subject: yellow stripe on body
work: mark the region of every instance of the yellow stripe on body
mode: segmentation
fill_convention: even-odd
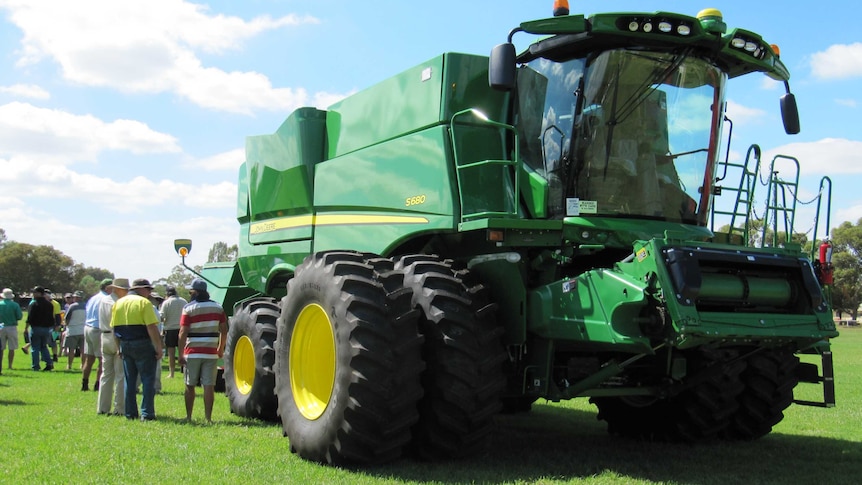
[[[419,216],[396,216],[361,214],[323,214],[319,215],[306,215],[285,217],[252,224],[250,228],[250,234],[255,235],[279,230],[295,228],[312,225],[316,226],[382,224],[425,224],[429,222],[427,218]]]

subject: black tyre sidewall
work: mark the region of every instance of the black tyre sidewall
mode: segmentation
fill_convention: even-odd
[[[277,404],[274,389],[274,376],[272,366],[274,362],[274,343],[276,336],[275,320],[279,310],[274,300],[266,299],[267,301],[244,305],[231,320],[227,337],[224,359],[224,369],[225,391],[232,412],[239,416],[274,421],[277,417]],[[234,376],[233,358],[237,344],[243,336],[248,337],[252,343],[255,355],[255,377],[250,391],[247,395],[238,391]]]

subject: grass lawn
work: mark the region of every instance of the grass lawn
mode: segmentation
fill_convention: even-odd
[[[831,409],[791,406],[772,434],[755,442],[693,445],[657,444],[610,437],[585,398],[559,404],[537,404],[529,414],[499,417],[492,452],[463,461],[425,462],[405,459],[383,466],[355,470],[332,468],[302,461],[290,452],[288,440],[282,437],[280,425],[241,419],[230,414],[226,397],[217,394],[212,426],[203,424],[202,398],[198,389],[194,424],[185,424],[182,378],[163,379],[164,393],[155,397],[158,421],[145,423],[95,415],[97,392],[80,392],[80,371],[65,371],[65,360],[52,372],[31,372],[29,356],[17,350],[14,370],[7,369],[5,355],[0,383],[0,480],[4,483],[288,483],[430,483],[453,484],[478,483],[585,483],[805,484],[858,483],[862,472],[862,390],[862,329],[850,328],[834,341],[837,407]],[[820,400],[819,386],[799,385],[796,398]]]

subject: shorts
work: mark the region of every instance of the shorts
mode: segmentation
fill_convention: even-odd
[[[85,336],[83,335],[69,336],[67,335],[64,340],[64,348],[70,350],[83,350]]]
[[[202,386],[214,386],[216,381],[217,373],[217,365],[218,359],[202,358],[187,359],[184,373],[185,379],[185,384],[191,386],[195,386],[199,384]]]
[[[178,347],[178,339],[179,329],[172,330],[165,330],[165,347],[169,347],[173,348]]]
[[[4,326],[0,331],[0,350],[14,350],[18,349],[19,345],[18,334],[18,326]]]
[[[87,326],[85,328],[83,354],[93,356],[100,359],[102,358],[101,347],[101,330],[98,328]]]

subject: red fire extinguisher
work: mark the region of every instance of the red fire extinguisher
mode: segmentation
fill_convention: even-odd
[[[832,256],[833,248],[831,242],[828,240],[824,240],[821,244],[819,250],[819,259],[821,274],[822,284],[827,285],[831,285],[833,282],[833,275]]]

